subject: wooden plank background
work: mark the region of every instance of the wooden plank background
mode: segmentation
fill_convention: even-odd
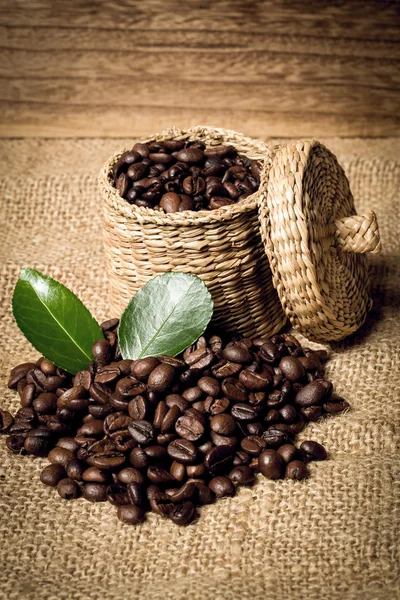
[[[239,0],[95,0],[0,0],[0,137],[28,137],[137,136],[168,127],[205,124],[231,128],[256,136],[400,136],[400,2],[387,0],[292,0],[247,1]]]

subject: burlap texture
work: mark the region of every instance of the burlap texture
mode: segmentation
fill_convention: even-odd
[[[0,442],[0,598],[95,600],[106,598],[153,600],[267,600],[393,600],[399,597],[400,471],[399,440],[400,404],[400,343],[399,314],[400,268],[399,211],[400,163],[395,161],[400,142],[323,140],[345,166],[359,212],[377,211],[384,251],[371,259],[374,307],[363,329],[344,342],[333,346],[328,371],[337,391],[351,403],[351,412],[308,426],[301,436],[323,442],[330,454],[330,461],[311,465],[311,478],[303,482],[261,480],[251,489],[242,488],[237,496],[201,509],[201,519],[183,529],[152,514],[139,528],[128,527],[117,521],[115,508],[107,504],[92,505],[84,500],[67,503],[39,482],[39,471],[46,461],[7,454],[3,437]],[[17,363],[37,355],[21,335],[11,317],[10,300],[19,271],[24,266],[33,266],[68,284],[100,319],[107,316],[106,283],[102,270],[100,197],[97,188],[97,171],[109,154],[121,146],[121,140],[37,141],[1,141],[0,268],[0,331],[3,342],[0,355],[1,405],[14,411],[18,404],[15,394],[6,388],[7,371]]]

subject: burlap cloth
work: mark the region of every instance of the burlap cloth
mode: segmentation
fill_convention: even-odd
[[[374,307],[366,325],[348,341],[332,346],[333,355],[327,370],[337,389],[352,405],[350,413],[307,426],[301,437],[314,439],[326,445],[331,460],[311,466],[311,478],[304,482],[259,480],[256,486],[201,510],[201,519],[184,529],[153,515],[140,527],[126,527],[117,520],[115,508],[107,504],[93,505],[83,500],[67,503],[39,482],[39,472],[46,461],[7,454],[3,437],[0,442],[0,597],[10,599],[77,599],[204,600],[307,600],[393,600],[399,597],[399,493],[400,341],[399,316],[400,265],[399,214],[400,164],[396,159],[400,149],[399,141],[324,140],[346,167],[359,212],[374,209],[378,213],[384,253],[371,259]],[[5,387],[10,367],[35,355],[12,321],[10,303],[13,287],[22,266],[33,266],[68,284],[100,319],[107,316],[105,282],[102,267],[101,226],[97,173],[107,156],[125,144],[120,140],[37,141],[1,141],[1,237],[0,260],[1,405],[14,410],[18,404],[15,394]]]

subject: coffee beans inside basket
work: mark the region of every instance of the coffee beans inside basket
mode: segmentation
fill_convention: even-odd
[[[95,343],[93,349],[94,360],[86,370],[72,377],[42,357],[35,363],[24,363],[12,369],[8,386],[19,392],[21,407],[13,417],[8,411],[0,411],[0,430],[8,435],[6,445],[11,452],[48,458],[50,464],[43,469],[40,478],[45,485],[54,487],[62,498],[69,501],[81,496],[91,502],[108,502],[117,507],[118,518],[125,524],[139,524],[149,511],[170,519],[178,525],[188,524],[196,515],[196,507],[210,503],[217,499],[234,495],[238,486],[254,484],[256,472],[271,480],[283,478],[302,480],[309,475],[308,462],[327,458],[325,449],[315,441],[305,441],[297,448],[293,441],[309,420],[315,420],[325,413],[337,413],[349,407],[345,400],[332,396],[332,384],[323,378],[322,365],[327,353],[301,347],[297,339],[290,335],[276,335],[269,339],[241,339],[226,343],[217,335],[202,337],[178,358],[163,356],[134,361],[121,359],[117,343],[117,320],[111,320],[102,325],[106,338]]]
[[[239,202],[255,192],[260,184],[260,163],[238,154],[232,145],[207,146],[201,141],[185,141],[170,140],[161,142],[136,143],[131,150],[124,153],[114,165],[112,172],[114,183],[120,195],[131,204],[168,213],[190,210],[211,210]]]

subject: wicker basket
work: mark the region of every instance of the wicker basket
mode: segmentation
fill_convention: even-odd
[[[232,131],[205,127],[195,127],[186,131],[171,129],[142,141],[175,139],[180,140],[203,140],[207,145],[230,144],[250,158],[261,160],[264,166],[259,190],[242,202],[211,211],[173,213],[167,214],[129,204],[119,196],[112,182],[112,167],[124,150],[111,157],[100,174],[100,184],[104,200],[104,236],[109,285],[110,314],[119,315],[135,292],[154,276],[169,271],[194,273],[205,281],[214,299],[214,324],[230,332],[238,332],[246,336],[268,336],[280,330],[288,319],[311,338],[329,340],[343,338],[361,325],[369,308],[367,267],[362,253],[381,250],[375,215],[357,217],[346,177],[332,154],[317,142],[301,142],[279,148],[270,146]]]

